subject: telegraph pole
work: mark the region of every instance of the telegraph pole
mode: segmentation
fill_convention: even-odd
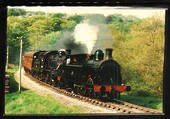
[[[19,68],[20,74],[19,87],[19,93],[21,93],[21,69],[22,57],[22,38],[21,36],[20,43],[20,57]]]

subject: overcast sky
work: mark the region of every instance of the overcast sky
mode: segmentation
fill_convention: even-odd
[[[117,14],[128,15],[132,15],[136,16],[140,18],[144,18],[155,15],[159,15],[164,17],[165,15],[165,10],[167,9],[163,8],[141,8],[125,7],[68,7],[64,6],[60,7],[40,7],[40,6],[35,7],[31,7],[21,6],[23,7],[18,7],[16,8],[21,8],[25,9],[29,11],[43,11],[47,13],[64,13],[72,15],[77,14],[86,14],[86,13],[90,14],[97,13],[104,14],[106,16],[112,14],[119,13]]]

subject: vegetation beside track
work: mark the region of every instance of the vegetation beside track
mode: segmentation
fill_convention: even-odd
[[[162,104],[163,100],[160,98],[149,97],[135,96],[121,95],[121,97],[120,97],[122,101],[126,101],[130,103],[145,107],[155,109],[161,111],[162,111],[163,107],[163,102]]]
[[[22,87],[22,92],[23,93],[19,94],[18,89],[18,83],[16,82],[16,78],[14,75],[18,69],[17,67],[13,66],[13,67],[8,69],[8,73],[9,71],[12,75],[12,77],[10,81],[11,85],[11,93],[9,94],[5,94],[5,114],[77,114],[84,113],[85,111],[76,106],[68,107],[65,106],[61,104],[54,99],[50,96],[41,96],[32,91]]]

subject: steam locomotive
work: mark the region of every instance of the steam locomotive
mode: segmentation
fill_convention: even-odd
[[[126,91],[130,91],[130,86],[125,86],[127,85],[122,84],[122,79],[120,70],[120,66],[112,57],[112,53],[113,49],[107,47],[105,55],[101,49],[96,50],[94,54],[71,54],[71,50],[64,50],[64,49],[53,51],[43,51],[31,52],[25,53],[24,57],[23,58],[23,64],[25,72],[30,74],[34,77],[51,85],[58,87],[62,89],[66,89],[68,91],[72,91],[77,94],[94,98],[98,98],[107,97],[112,99],[116,98],[120,99],[120,92]]]

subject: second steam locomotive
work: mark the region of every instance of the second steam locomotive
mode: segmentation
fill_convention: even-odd
[[[122,79],[120,70],[120,66],[112,57],[112,51],[113,49],[108,48],[107,47],[105,55],[102,50],[96,50],[94,54],[71,54],[71,50],[65,50],[47,51],[29,52],[24,55],[23,60],[23,64],[25,72],[30,74],[40,80],[62,89],[65,89],[69,91],[73,91],[74,93],[89,97],[96,98],[107,97],[112,99],[116,98],[120,99],[120,92],[126,91],[130,91],[130,86],[125,86],[127,85],[122,84]]]

